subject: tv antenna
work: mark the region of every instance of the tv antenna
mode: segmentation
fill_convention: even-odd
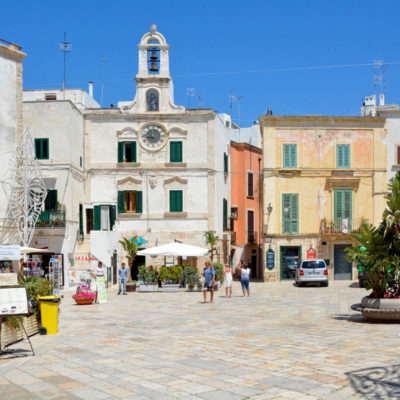
[[[101,58],[102,64],[102,73],[101,90],[101,105],[103,108],[103,101],[104,83],[104,72],[105,64],[108,60],[106,56],[104,56]]]
[[[203,107],[202,100],[203,95],[201,93],[197,96],[198,102],[198,107],[201,108]]]
[[[64,54],[64,66],[63,85],[63,95],[65,101],[65,97],[66,77],[66,53],[72,51],[72,44],[66,40],[66,32],[64,32],[64,41],[59,43],[59,47],[60,49]]]
[[[194,96],[195,90],[194,88],[187,88],[188,105],[188,108],[190,108],[190,97]]]

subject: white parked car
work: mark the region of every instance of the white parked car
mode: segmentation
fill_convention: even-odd
[[[321,286],[328,286],[329,283],[328,278],[328,272],[326,264],[323,259],[308,259],[302,261],[300,265],[296,270],[295,277],[295,281],[297,286],[301,286],[306,283],[320,283]]]

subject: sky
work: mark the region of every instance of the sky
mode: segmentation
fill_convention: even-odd
[[[281,0],[277,1],[259,0],[174,0],[132,1],[128,0],[10,1],[0,0],[0,38],[18,44],[27,55],[24,61],[24,89],[40,89],[61,88],[63,77],[63,53],[58,49],[66,31],[67,42],[72,42],[72,51],[67,54],[66,87],[88,89],[88,81],[94,81],[94,97],[100,103],[104,67],[103,107],[109,107],[111,103],[133,100],[135,93],[135,78],[138,68],[138,43],[154,22],[170,46],[170,71],[174,82],[175,104],[193,107],[207,107],[219,112],[232,113],[233,120],[243,126],[249,126],[270,108],[274,115],[359,115],[363,97],[374,94],[374,60],[383,60],[386,64],[386,103],[400,103],[400,46],[399,1],[343,0]],[[188,96],[188,88],[194,89],[192,96]],[[103,55],[108,59],[102,63]]]

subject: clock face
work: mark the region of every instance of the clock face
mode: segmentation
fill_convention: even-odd
[[[156,125],[148,125],[142,129],[141,138],[142,141],[145,146],[153,149],[158,148],[164,144],[166,137],[164,130],[160,127]]]

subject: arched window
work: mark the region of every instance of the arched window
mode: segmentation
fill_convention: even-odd
[[[146,97],[146,101],[147,111],[159,111],[159,96],[158,91],[154,90],[155,89],[151,89],[147,91]]]

